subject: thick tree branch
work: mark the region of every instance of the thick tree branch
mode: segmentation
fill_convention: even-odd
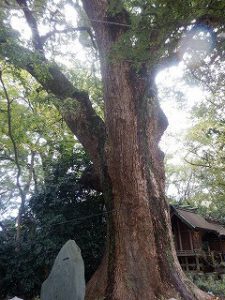
[[[42,41],[39,34],[38,27],[36,20],[33,15],[28,6],[26,0],[16,0],[16,1],[23,11],[28,24],[31,29],[32,33],[32,38],[34,46],[35,49],[39,51],[43,51],[43,46]]]
[[[42,44],[43,44],[51,37],[56,34],[60,34],[72,32],[79,31],[86,31],[88,34],[92,42],[94,48],[97,49],[97,46],[95,42],[95,38],[92,32],[90,27],[85,26],[82,26],[78,27],[68,27],[62,30],[59,30],[55,29],[51,31],[50,31],[46,34],[45,35],[40,37]]]
[[[37,72],[35,72],[35,67],[31,63],[27,69],[42,85],[45,89],[50,91],[62,99],[70,98],[78,100],[80,105],[71,102],[64,106],[56,104],[61,111],[69,127],[87,149],[93,148],[93,144],[97,144],[94,141],[98,135],[92,133],[96,126],[103,125],[103,122],[98,117],[93,109],[87,93],[76,90],[61,72],[59,68],[53,64],[46,70],[49,74],[47,75],[48,79],[40,80],[41,76],[37,76]],[[48,33],[43,37],[40,37],[36,20],[27,5],[26,0],[16,0],[23,10],[25,15],[26,20],[32,31],[34,47],[39,54],[40,50],[40,58],[44,63],[48,63],[44,55],[43,44],[46,40],[48,38],[55,33],[59,33],[59,30],[52,31]],[[93,158],[100,149],[94,149],[93,151],[89,151],[93,160],[97,165],[97,169],[99,169],[100,159],[97,163]],[[89,27],[80,27],[79,30],[87,31],[91,37],[93,43],[95,41]],[[98,139],[98,148],[103,141],[104,144],[104,139],[100,142]],[[92,119],[93,124],[86,124]],[[86,142],[88,135],[91,140]],[[99,138],[102,138],[102,131],[101,133]],[[87,130],[84,130],[85,126]]]
[[[59,30],[55,29],[49,32],[43,36],[40,36],[38,29],[37,21],[33,15],[32,11],[28,8],[26,0],[16,0],[19,5],[22,9],[24,13],[27,22],[32,32],[32,38],[34,46],[35,49],[43,52],[43,46],[46,41],[52,36],[56,34],[60,34],[65,33],[77,31],[86,31],[90,37],[90,38],[95,49],[97,49],[97,48],[93,34],[90,27],[85,26],[76,27],[69,27],[62,30]]]
[[[56,64],[48,61],[41,52],[33,52],[15,43],[13,34],[15,33],[2,27],[4,29],[0,31],[0,57],[8,61],[18,67],[26,70],[49,92],[53,93],[56,97],[55,104],[61,112],[68,126],[87,150],[93,162],[98,173],[102,162],[102,156],[105,138],[105,128],[104,123],[100,117],[98,116],[93,108],[87,92],[77,89],[66,77],[60,70]]]

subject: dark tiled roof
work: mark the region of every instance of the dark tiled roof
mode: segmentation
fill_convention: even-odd
[[[208,222],[201,216],[191,211],[185,209],[177,208],[173,206],[174,213],[185,223],[190,227],[194,229],[201,229],[214,232],[218,235],[221,236],[225,236],[225,228],[218,224]]]

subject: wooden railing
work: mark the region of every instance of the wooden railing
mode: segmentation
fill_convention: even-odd
[[[208,251],[204,251],[200,249],[195,249],[193,250],[176,250],[177,256],[192,256],[199,255],[210,256],[215,255],[213,256],[218,255],[223,255],[224,259],[225,258],[224,255],[225,254],[220,251],[213,250],[209,252]]]
[[[195,250],[177,250],[176,253],[177,251],[177,256],[191,256],[202,255],[203,253],[203,251],[198,249],[193,249]]]
[[[216,270],[216,267],[222,263],[224,263],[225,261],[224,253],[223,253],[219,251],[204,251],[200,249],[195,249],[193,250],[177,250],[177,256],[179,259],[182,268],[187,271],[204,271],[210,268],[211,269]]]

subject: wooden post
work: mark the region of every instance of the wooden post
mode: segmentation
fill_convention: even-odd
[[[215,267],[215,260],[214,255],[214,251],[211,251],[210,253],[211,255],[213,267]]]
[[[181,235],[180,230],[180,228],[179,223],[177,218],[177,223],[178,233],[178,237],[180,250],[183,250],[182,243]]]
[[[192,234],[191,230],[188,230],[189,234],[189,240],[191,249],[193,252],[193,245]]]
[[[189,266],[188,257],[186,255],[185,258],[186,271],[189,271]]]
[[[220,252],[219,254],[220,258],[220,263],[224,262],[223,261],[223,250],[221,240],[221,238],[219,238]]]
[[[200,271],[200,264],[198,255],[195,256],[196,260],[197,271]]]

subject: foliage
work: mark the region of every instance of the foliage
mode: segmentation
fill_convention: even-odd
[[[224,62],[217,61],[212,64],[203,66],[200,70],[189,70],[189,79],[190,76],[204,88],[206,97],[201,101],[197,102],[191,111],[193,126],[186,134],[185,147],[186,148],[185,163],[181,174],[176,173],[173,169],[177,181],[181,182],[185,185],[189,184],[189,197],[182,194],[181,198],[185,201],[200,207],[202,212],[209,217],[220,219],[223,223],[225,214],[224,207],[225,184],[224,177],[224,143],[225,145],[224,98],[223,78]],[[191,174],[191,178],[184,174]]]
[[[207,292],[211,293],[216,296],[224,296],[225,294],[225,284],[224,280],[219,279],[221,280],[215,278],[215,276],[205,276],[207,277],[195,275],[193,280],[196,285],[201,289]]]
[[[62,118],[57,105],[55,106],[55,96],[47,93],[27,72],[15,68],[6,63],[1,62],[1,72],[4,84],[11,102],[9,111],[7,108],[7,103],[4,90],[0,89],[0,95],[2,99],[0,106],[0,163],[1,169],[0,186],[0,208],[2,215],[17,207],[20,196],[18,187],[16,183],[17,169],[12,141],[9,135],[8,113],[10,113],[11,119],[12,134],[15,141],[18,160],[18,164],[21,170],[20,175],[21,186],[24,188],[28,180],[29,174],[31,167],[31,156],[34,155],[33,175],[27,197],[42,183],[48,168],[48,161],[52,161],[53,157],[57,157],[61,147],[67,148],[70,152],[76,141]],[[100,81],[97,77],[91,75],[83,68],[79,67],[79,71],[82,75],[78,78],[73,71],[68,75],[72,81],[80,87],[89,90],[96,109],[102,117],[102,89]],[[17,199],[16,204],[13,200]]]
[[[218,53],[213,57],[207,57],[202,65],[187,65],[183,68],[184,78],[178,77],[178,83],[173,86],[169,86],[171,93],[169,101],[176,100],[180,106],[181,111],[188,109],[188,103],[183,96],[181,100],[176,93],[178,87],[182,92],[184,83],[193,86],[198,85],[203,92],[202,97],[193,99],[194,105],[189,110],[189,116],[192,127],[188,129],[181,143],[181,135],[177,135],[174,139],[176,144],[181,146],[180,156],[176,151],[171,157],[167,156],[167,160],[166,164],[167,170],[167,191],[170,198],[180,203],[199,207],[199,209],[205,216],[218,219],[224,223],[224,196],[225,192],[224,171],[224,145],[225,139],[224,128],[224,62],[217,57]],[[168,97],[167,89],[161,91],[163,98]]]
[[[103,212],[103,200],[101,195],[79,183],[83,171],[90,163],[82,150],[78,148],[74,153],[69,153],[67,147],[61,150],[61,155],[57,161],[53,162],[42,189],[31,197],[22,220],[21,244],[20,251],[16,251],[15,235],[16,229],[14,220],[3,220],[4,230],[0,231],[0,238],[1,242],[0,253],[0,283],[1,297],[8,295],[16,295],[28,298],[39,295],[42,282],[46,279],[55,258],[62,245],[69,239],[74,239],[81,249],[85,264],[85,273],[87,281],[96,269],[99,263],[104,250],[105,234],[105,220]]]
[[[1,169],[3,173],[1,177],[1,203],[3,208],[7,202],[6,212],[14,206],[12,199],[19,199],[20,195],[16,178],[18,174],[18,166],[20,170],[19,178],[22,189],[25,189],[28,179],[31,166],[31,156],[34,155],[34,164],[31,169],[33,174],[31,185],[27,193],[26,197],[43,182],[44,174],[43,166],[48,157],[56,155],[56,147],[60,144],[66,143],[68,148],[74,145],[74,141],[72,136],[68,131],[59,113],[49,102],[46,92],[39,89],[39,85],[23,71],[18,71],[6,64],[2,66],[2,75],[5,87],[11,104],[8,108],[4,91],[0,90],[2,99],[0,113],[1,117],[0,122],[1,126],[0,135],[0,161]],[[9,113],[11,119],[10,123],[11,129],[11,137],[9,133]],[[14,149],[12,141],[14,142]]]
[[[219,18],[224,14],[219,10],[223,4],[216,2],[208,4],[208,1],[180,1],[172,2],[167,0],[153,1],[132,1],[125,1],[125,7],[129,13],[130,28],[127,31],[116,45],[112,56],[114,59],[123,58],[135,64],[139,69],[145,62],[151,67],[159,63],[162,57],[165,59],[172,56],[176,52],[181,58],[187,52],[192,54],[192,60],[196,55],[196,60],[202,60],[207,54],[204,48],[196,47],[195,43],[191,41],[191,35],[195,36],[195,31],[198,26],[203,25],[198,23],[196,29],[194,23],[200,16],[208,15],[209,11],[216,12],[216,17]],[[111,1],[111,11],[112,15],[118,14],[123,8],[122,2],[118,1]],[[125,50],[129,47],[129,51]],[[205,27],[210,28],[210,25]],[[190,38],[190,41],[185,40]]]

